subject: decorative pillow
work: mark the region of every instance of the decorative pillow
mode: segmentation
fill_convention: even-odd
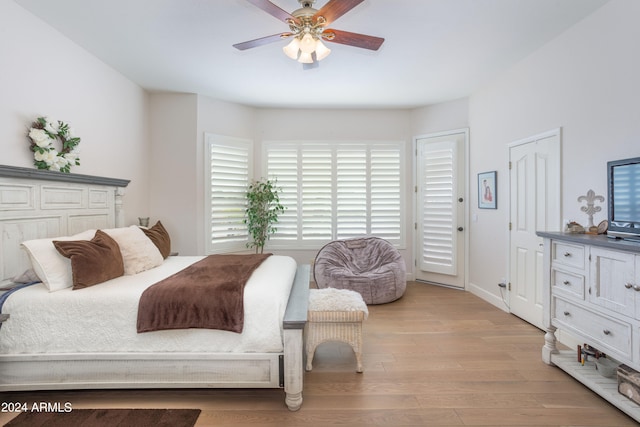
[[[153,243],[138,226],[133,225],[128,227],[101,230],[114,239],[118,244],[123,258],[125,275],[132,275],[155,267],[163,263],[164,258],[158,249]]]
[[[73,286],[74,290],[85,288],[92,286],[123,275],[124,273],[123,259],[117,242],[108,235],[99,229],[92,240],[88,241],[84,240],[70,241],[53,241],[55,248],[64,256],[71,259]]]
[[[144,233],[153,243],[158,249],[162,255],[165,260],[170,254],[171,250],[171,244],[170,237],[168,233],[159,220],[153,227],[149,228],[141,228]]]
[[[23,284],[35,282],[40,280],[35,272],[33,268],[25,270],[22,274],[16,276],[11,279],[11,282]]]
[[[70,260],[61,255],[56,249],[52,242],[55,240],[59,241],[82,240],[89,240],[93,238],[95,234],[95,230],[88,230],[73,236],[69,236],[31,240],[23,242],[21,246],[25,249],[28,254],[35,272],[39,279],[43,282],[50,292],[56,291],[73,286],[71,266]]]

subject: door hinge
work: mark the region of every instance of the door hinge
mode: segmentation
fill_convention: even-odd
[[[508,291],[511,291],[511,284],[509,281],[508,286]]]
[[[509,222],[509,225],[508,228],[510,232],[512,229],[512,224],[513,223]]]
[[[417,230],[417,223],[418,222],[414,223],[414,229]]]
[[[512,163],[513,162],[509,161],[509,164],[508,167],[510,171],[512,168]]]
[[[417,193],[418,193],[418,188],[417,184],[414,188],[414,192]]]

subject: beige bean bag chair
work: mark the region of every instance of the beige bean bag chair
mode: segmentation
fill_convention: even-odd
[[[315,259],[313,271],[316,284],[320,289],[329,287],[333,288],[354,290],[360,293],[367,304],[379,304],[394,301],[403,296],[406,288],[406,268],[404,260],[396,248],[386,240],[375,237],[333,241],[327,244],[319,251]]]

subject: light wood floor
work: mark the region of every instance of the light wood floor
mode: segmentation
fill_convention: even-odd
[[[135,391],[27,392],[2,394],[2,401],[39,402],[71,402],[74,408],[199,408],[203,410],[196,426],[326,426],[330,425],[371,426],[636,426],[634,421],[564,373],[541,362],[542,332],[529,324],[490,305],[470,293],[418,283],[409,283],[406,295],[396,302],[369,307],[370,316],[364,325],[364,374],[355,373],[355,358],[350,348],[344,344],[326,343],[319,347],[314,360],[314,369],[305,376],[304,402],[300,411],[292,413],[284,406],[282,390],[157,390]],[[13,414],[0,413],[0,424],[13,418]]]

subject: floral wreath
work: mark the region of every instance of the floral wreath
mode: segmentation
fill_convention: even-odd
[[[79,153],[78,146],[81,139],[73,135],[73,131],[68,124],[61,121],[54,120],[47,117],[38,117],[30,129],[28,135],[31,141],[30,147],[34,154],[34,165],[39,169],[53,170],[68,173],[73,165],[80,165]],[[62,143],[62,149],[58,152],[53,144],[58,140]]]

